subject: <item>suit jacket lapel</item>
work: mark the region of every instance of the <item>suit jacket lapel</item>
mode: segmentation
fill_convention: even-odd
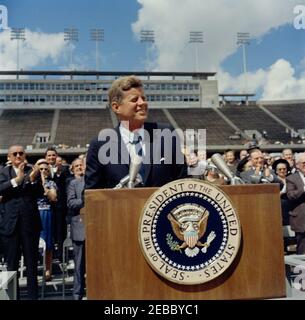
[[[10,165],[9,170],[9,175],[11,179],[18,177],[17,176],[15,171],[12,165],[11,167]]]
[[[144,172],[143,180],[144,186],[146,183],[152,168],[153,163],[154,147],[154,143],[156,143],[156,142],[154,138],[154,134],[153,130],[157,127],[156,123],[146,123],[144,124],[145,134],[145,138],[144,136],[145,144],[145,154],[143,162]]]
[[[298,185],[298,186],[300,189],[304,188],[304,182],[300,175],[300,173],[301,172],[297,171],[297,175],[296,177],[297,181],[296,181]]]
[[[112,141],[113,143],[112,147],[115,148],[117,148],[118,159],[118,163],[126,166],[129,167],[130,159],[129,153],[120,133],[119,126],[115,127],[115,129],[118,139],[117,141]]]

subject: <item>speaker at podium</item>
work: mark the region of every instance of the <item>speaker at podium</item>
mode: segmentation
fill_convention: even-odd
[[[85,199],[87,298],[95,300],[190,300],[221,299],[254,299],[277,298],[285,296],[285,273],[280,201],[278,186],[274,184],[215,186],[203,181],[194,179],[180,179],[158,188],[85,190]]]

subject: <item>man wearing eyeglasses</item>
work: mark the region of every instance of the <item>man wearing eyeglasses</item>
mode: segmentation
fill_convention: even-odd
[[[41,184],[36,183],[37,176],[30,166],[26,164],[25,159],[26,155],[23,146],[15,145],[9,148],[8,155],[8,159],[12,165],[4,167],[0,172],[0,196],[2,196],[2,208],[0,214],[0,234],[3,241],[8,271],[17,271],[22,250],[27,270],[27,286],[29,299],[38,299],[38,294],[37,271],[38,255],[39,235],[41,228],[41,222],[37,205],[37,198],[43,194],[43,188]],[[19,299],[19,288],[17,285],[17,295]]]
[[[305,152],[295,154],[295,159],[297,171],[286,178],[287,192],[287,196],[290,201],[291,205],[290,217],[289,221],[292,229],[296,233],[297,247],[297,254],[305,254]]]

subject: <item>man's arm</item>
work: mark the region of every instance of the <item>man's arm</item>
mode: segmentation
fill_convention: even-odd
[[[13,191],[13,186],[11,182],[9,177],[5,174],[4,170],[1,170],[0,175],[0,195],[3,196],[7,194],[8,194]]]
[[[87,155],[86,163],[85,182],[85,189],[95,189],[100,188],[102,187],[102,183],[100,178],[101,174],[101,165],[98,158],[99,148],[100,148],[99,144],[97,140],[93,140],[90,144],[90,146]]]
[[[77,195],[77,193],[76,186],[77,188],[76,181],[74,180],[69,183],[67,191],[67,204],[68,208],[73,210],[74,213],[78,213],[73,215],[77,215],[79,212],[79,211],[84,205],[82,198],[78,198]]]
[[[296,184],[296,179],[291,179],[291,177],[287,177],[286,179],[287,195],[288,199],[291,200],[297,200],[302,196],[304,195],[304,187],[302,188],[298,187],[297,182]]]

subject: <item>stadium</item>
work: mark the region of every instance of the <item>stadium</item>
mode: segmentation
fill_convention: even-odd
[[[107,94],[113,80],[125,75],[135,75],[142,79],[149,106],[149,120],[164,123],[170,123],[175,129],[206,129],[206,149],[208,158],[215,153],[222,153],[229,149],[238,152],[254,143],[268,153],[279,154],[285,147],[297,152],[304,150],[305,134],[305,124],[304,119],[305,105],[304,101],[255,101],[255,94],[247,93],[219,93],[215,73],[192,72],[117,72],[68,71],[0,71],[0,154],[2,163],[6,162],[9,145],[24,145],[28,161],[33,164],[38,159],[44,157],[45,150],[49,147],[55,147],[60,155],[70,163],[75,157],[88,151],[89,143],[101,130],[117,126],[118,120],[109,106]],[[68,297],[72,279],[68,269],[60,269],[56,263],[54,269],[58,268],[58,273],[68,276],[66,287],[63,291],[64,298]],[[42,285],[42,298],[58,297],[49,286]],[[62,286],[60,278],[54,283],[58,286]]]
[[[36,158],[43,155],[46,148],[53,145],[59,148],[60,154],[70,160],[76,155],[86,152],[90,142],[102,129],[115,127],[118,121],[108,106],[107,92],[113,80],[120,76],[133,74],[142,78],[150,109],[149,119],[155,121],[169,123],[175,128],[185,129],[206,129],[206,142],[208,154],[225,151],[226,149],[239,150],[246,148],[249,142],[256,140],[262,149],[271,152],[279,152],[286,147],[298,151],[304,150],[305,132],[304,112],[305,108],[305,101],[256,101],[253,93],[218,93],[218,84],[214,73],[192,72],[107,72],[81,71],[0,71],[0,150],[1,162],[5,162],[8,146],[15,144],[25,145],[28,156]]]
[[[92,0],[89,5],[77,0],[72,10],[65,1],[48,2],[4,0],[0,9],[0,300],[122,300],[289,299],[305,299],[303,274],[296,274],[305,266],[305,218],[304,214],[305,134],[304,56],[294,45],[300,35],[296,30],[305,29],[302,13],[305,7],[273,0],[264,9],[248,0],[236,4],[234,8],[227,3],[188,0],[177,6],[170,0],[120,0],[113,2]],[[96,139],[103,130],[113,128],[119,133],[114,155],[127,159],[126,163],[102,163],[100,155],[105,140]],[[171,129],[170,154],[176,156],[174,161],[167,163],[166,140],[145,139],[145,133],[153,128]],[[182,143],[177,147],[173,128],[177,130]],[[301,196],[291,190],[298,182]],[[90,27],[90,40],[82,36]],[[126,88],[122,83],[122,77],[130,79]],[[133,117],[127,114],[131,104],[134,112]],[[138,100],[127,100],[134,94]],[[17,22],[25,28],[15,28]],[[123,124],[127,116],[128,128]],[[222,14],[217,20],[215,13]],[[176,161],[180,154],[182,162]]]

